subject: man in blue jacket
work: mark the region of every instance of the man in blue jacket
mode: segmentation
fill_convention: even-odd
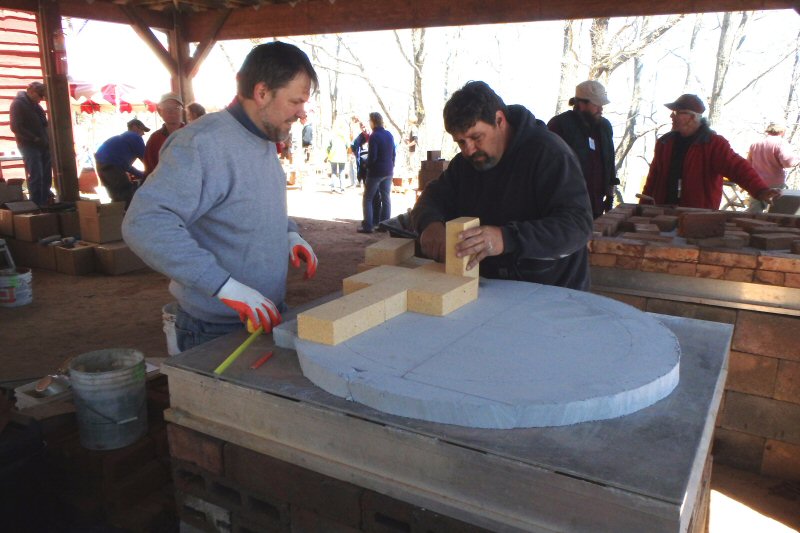
[[[585,183],[577,160],[572,150],[528,110],[520,105],[508,105],[483,81],[471,81],[452,95],[443,112],[446,131],[452,135],[460,150],[440,177],[426,186],[412,212],[412,223],[419,234],[422,251],[429,257],[438,261],[445,260],[445,222],[461,216],[478,217],[482,225],[462,232],[456,250],[459,257],[469,256],[468,270],[480,265],[480,274],[488,278],[526,281],[583,290],[589,289],[588,241],[592,230],[592,213]]]
[[[391,201],[390,197],[396,152],[393,137],[383,126],[383,119],[381,113],[373,112],[369,115],[372,132],[369,137],[369,149],[367,161],[367,174],[363,199],[363,223],[356,231],[362,233],[372,233],[377,223],[391,217]],[[375,201],[376,195],[379,195],[379,202]]]
[[[143,134],[150,131],[139,119],[133,119],[127,123],[128,131],[108,139],[99,148],[95,155],[98,177],[113,201],[124,201],[127,209],[136,188],[129,175],[139,180],[144,180],[143,172],[131,165],[137,158],[143,161],[145,149]]]
[[[29,198],[40,206],[44,206],[51,202],[54,196],[51,191],[52,179],[52,168],[49,142],[48,123],[45,112],[39,103],[46,98],[46,86],[40,82],[31,82],[24,91],[19,91],[12,102],[9,110],[10,120],[10,128],[14,135],[25,165]]]

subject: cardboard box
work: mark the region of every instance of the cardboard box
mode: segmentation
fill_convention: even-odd
[[[36,242],[44,238],[59,234],[59,229],[58,216],[54,213],[25,213],[14,215],[14,235],[16,239],[32,242]]]
[[[11,202],[23,201],[25,198],[23,193],[21,184],[13,183],[0,182],[0,204]]]
[[[22,200],[24,201],[8,202],[5,203],[5,208],[11,210],[15,214],[19,214],[39,211],[39,207],[35,202],[28,200]]]
[[[71,275],[83,275],[95,272],[96,268],[95,245],[90,243],[82,242],[77,242],[73,248],[67,248],[60,246],[55,246],[55,254],[58,272]]]
[[[59,234],[63,237],[76,237],[80,235],[80,226],[78,212],[76,211],[63,211],[57,213],[59,224]]]
[[[55,271],[57,270],[57,266],[54,246],[44,246],[34,242],[30,242],[17,239],[6,239],[7,245],[14,261],[17,266],[23,266],[31,268],[38,268]]]
[[[4,209],[0,209],[0,235],[8,236],[9,237],[13,237],[14,233],[13,228],[13,217],[14,215],[12,211],[2,208]]]
[[[99,271],[105,274],[112,275],[118,275],[146,268],[145,264],[121,239],[120,241],[101,244],[95,247],[95,251],[97,262],[96,266]]]
[[[80,200],[76,202],[79,218],[95,218],[123,216],[124,214],[124,202],[113,202],[105,204],[102,204],[96,201]]]
[[[122,238],[121,224],[122,226],[123,214],[118,215],[102,216],[103,217],[91,216],[87,217],[79,216],[80,235],[82,240],[97,243],[107,243],[121,240]]]

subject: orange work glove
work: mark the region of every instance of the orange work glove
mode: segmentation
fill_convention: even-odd
[[[236,311],[243,323],[250,324],[255,328],[259,326],[263,328],[264,333],[269,333],[273,327],[281,323],[281,316],[274,303],[255,290],[237,281],[231,277],[218,292],[217,296],[222,302]]]
[[[296,232],[289,232],[288,236],[290,255],[290,262],[295,268],[299,268],[301,258],[306,264],[306,271],[304,275],[305,279],[313,278],[316,272],[318,260],[310,245]]]

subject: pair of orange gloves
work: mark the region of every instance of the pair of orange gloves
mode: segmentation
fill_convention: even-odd
[[[281,316],[275,304],[256,290],[237,281],[231,276],[216,294],[217,298],[237,312],[242,322],[246,323],[249,332],[261,327],[264,333],[268,333],[276,326],[281,323]],[[288,232],[289,246],[289,256],[291,264],[296,268],[300,267],[301,258],[306,264],[305,279],[310,279],[315,275],[318,264],[318,260],[310,245],[296,232]]]

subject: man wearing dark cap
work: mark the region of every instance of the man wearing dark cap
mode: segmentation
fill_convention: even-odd
[[[176,131],[184,126],[183,117],[183,99],[176,93],[170,92],[162,95],[157,107],[158,113],[164,122],[163,126],[152,134],[148,139],[145,150],[144,165],[144,174],[145,179],[154,170],[158,163],[160,150],[169,135]]]
[[[674,102],[664,105],[671,110],[672,131],[659,138],[656,144],[655,153],[642,194],[650,198],[657,204],[713,209],[719,209],[722,195],[723,175],[749,192],[751,196],[767,203],[781,194],[779,190],[770,188],[746,160],[734,152],[727,140],[710,129],[706,118],[702,116],[706,108],[701,99],[694,94],[684,94]],[[651,201],[643,198],[642,203]]]
[[[22,155],[26,171],[28,194],[30,199],[40,206],[44,206],[51,202],[54,197],[50,189],[52,184],[52,170],[49,144],[48,123],[45,112],[40,103],[46,96],[46,86],[40,82],[31,82],[24,91],[19,91],[12,102],[9,110],[10,118],[10,129],[14,133],[19,151]]]
[[[136,185],[131,181],[131,177],[140,180],[144,179],[143,172],[132,166],[135,159],[144,159],[145,147],[143,139],[144,133],[151,131],[139,119],[133,119],[127,123],[128,131],[108,139],[100,147],[95,155],[98,177],[113,201],[124,201],[127,208],[136,189]]]
[[[592,205],[593,217],[597,218],[612,207],[614,196],[614,186],[620,183],[616,176],[614,160],[613,130],[609,121],[602,116],[603,106],[609,103],[605,88],[598,81],[590,80],[577,84],[574,98],[569,99],[569,104],[574,108],[551,118],[547,127],[562,138],[572,148],[579,160]]]

